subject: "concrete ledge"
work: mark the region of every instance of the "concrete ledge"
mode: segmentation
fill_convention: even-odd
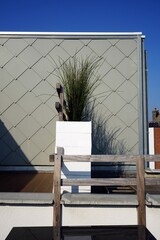
[[[0,192],[0,204],[10,204],[17,205],[17,204],[21,205],[25,204],[32,205],[49,205],[53,204],[53,193],[31,193],[7,192]]]
[[[158,207],[159,206],[160,208],[160,195],[158,194],[146,194],[146,205],[148,206],[152,206],[155,207],[153,206]]]
[[[144,171],[148,174],[158,174],[156,175],[160,174],[160,169],[147,169]]]
[[[65,205],[85,205],[108,206],[138,206],[138,203],[136,195],[130,194],[86,194],[80,193],[78,194],[64,193],[61,198],[61,203]]]

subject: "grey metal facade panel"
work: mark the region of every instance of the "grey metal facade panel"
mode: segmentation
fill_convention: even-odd
[[[75,55],[80,58],[92,56],[102,60],[98,70],[101,77],[100,84],[94,92],[95,106],[95,111],[106,123],[105,130],[109,132],[115,132],[113,141],[120,146],[123,142],[124,152],[129,154],[134,153],[139,153],[140,139],[143,133],[140,135],[140,101],[143,89],[138,88],[143,77],[139,75],[139,66],[142,55],[138,46],[139,42],[137,34],[120,35],[88,36],[70,35],[52,36],[24,35],[26,36],[10,35],[0,35],[0,99],[1,103],[0,108],[0,164],[3,165],[49,165],[49,154],[54,153],[55,133],[55,123],[58,118],[57,113],[54,107],[54,103],[58,100],[55,87],[58,80],[56,76],[55,70],[60,58],[66,61]]]

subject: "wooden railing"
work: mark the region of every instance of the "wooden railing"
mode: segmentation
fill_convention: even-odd
[[[55,229],[57,229],[57,235],[60,229],[61,217],[60,207],[61,193],[61,186],[120,186],[134,186],[136,190],[138,204],[137,211],[137,221],[139,225],[146,225],[145,201],[145,185],[160,185],[160,178],[145,178],[145,163],[153,161],[160,161],[160,155],[152,155],[154,156],[146,155],[105,155],[94,155],[80,156],[76,155],[76,156],[71,155],[71,156],[63,155],[63,151],[62,147],[57,149],[57,154],[54,159],[54,215],[53,224]],[[95,178],[65,179],[61,179],[61,167],[62,161],[65,162],[101,162],[108,163],[106,162],[127,163],[134,163],[136,167],[136,176],[127,178],[122,177],[118,178]]]

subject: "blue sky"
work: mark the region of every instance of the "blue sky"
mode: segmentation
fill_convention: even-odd
[[[1,11],[0,16],[0,31],[36,31],[67,32],[71,31],[84,32],[141,32],[146,36],[145,43],[145,47],[147,51],[148,69],[148,96],[149,120],[151,120],[151,112],[154,107],[160,108],[160,29],[159,25],[160,21],[160,0],[136,0],[132,1],[126,0],[82,0],[78,1],[74,0],[0,0]]]

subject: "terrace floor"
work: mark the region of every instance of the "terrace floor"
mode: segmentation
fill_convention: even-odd
[[[28,192],[51,193],[53,189],[53,173],[49,172],[50,173],[38,172],[0,172],[0,192]],[[133,194],[135,190],[135,188],[127,187],[116,187],[116,186],[111,188],[105,187],[107,188],[102,188],[103,193],[106,192],[113,193],[129,193]],[[156,185],[158,186],[147,186],[146,188],[146,192],[152,194],[160,194],[160,186]],[[156,175],[153,175],[154,177],[160,177],[160,174]],[[153,176],[151,174],[150,173],[149,176]],[[102,193],[102,192],[98,192],[101,193]]]
[[[48,192],[48,193],[52,192],[53,188],[53,173],[26,172],[0,172],[0,192],[36,192],[43,193]]]

